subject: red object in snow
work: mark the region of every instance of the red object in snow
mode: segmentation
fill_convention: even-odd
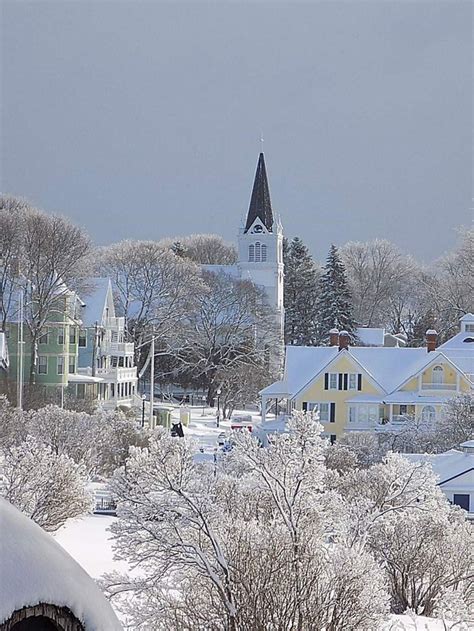
[[[248,429],[249,432],[252,432],[252,425],[242,424],[238,423],[240,424],[231,424],[231,430],[239,430]]]

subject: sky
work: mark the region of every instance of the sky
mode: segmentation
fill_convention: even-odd
[[[248,206],[258,154],[263,142],[273,206],[280,214],[286,236],[301,236],[317,260],[324,260],[331,243],[387,238],[421,260],[431,261],[456,245],[456,227],[470,223],[472,212],[472,3],[463,1],[289,2],[169,2],[64,0],[56,2],[2,0],[1,5],[1,64],[0,191],[23,196],[42,209],[63,214],[85,227],[98,245],[125,239],[152,239],[210,231],[234,242]]]

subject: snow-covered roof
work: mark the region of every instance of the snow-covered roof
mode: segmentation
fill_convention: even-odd
[[[384,338],[385,330],[382,328],[358,327],[356,331],[357,336],[361,343],[366,346],[375,346],[379,347],[384,345]]]
[[[474,314],[470,313],[468,313],[463,316],[463,317],[460,318],[460,322],[474,322]]]
[[[453,449],[444,453],[438,454],[401,454],[412,463],[430,463],[434,472],[438,476],[440,485],[473,469],[474,467],[474,453],[463,452]]]
[[[113,310],[112,289],[111,282],[109,278],[92,277],[86,281],[88,288],[87,294],[83,298],[85,305],[82,315],[82,319],[85,326],[93,326],[97,323],[102,323],[107,307],[109,307],[109,311],[108,316],[112,318],[115,314],[110,311]]]
[[[318,347],[286,346],[285,373],[284,380],[287,385],[287,390],[290,395],[294,395],[302,388],[332,359],[338,355],[338,346],[326,347]]]
[[[260,395],[277,397],[289,395],[288,386],[286,381],[278,381],[265,388],[259,392]]]
[[[408,395],[398,392],[407,382],[433,363],[440,362],[450,362],[455,369],[474,381],[474,344],[462,342],[469,335],[465,332],[457,335],[435,351],[430,352],[424,347],[415,348],[378,346],[358,347],[351,347],[340,352],[353,359],[367,374],[384,395],[394,394],[392,401],[384,397],[387,402],[398,403],[409,403]],[[324,371],[330,371],[332,362],[339,354],[338,346],[322,346],[316,347],[286,346],[285,371],[283,380],[272,384],[260,392],[267,396],[287,394],[293,397]],[[452,396],[450,392],[447,396],[431,397],[433,403],[443,402]],[[428,403],[428,397],[420,397],[412,403]]]
[[[82,622],[86,631],[120,631],[122,628],[110,605],[96,584],[77,562],[48,534],[4,499],[0,498],[0,624],[8,619],[17,610],[42,603],[69,608],[76,618]]]

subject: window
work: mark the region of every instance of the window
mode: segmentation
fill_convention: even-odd
[[[337,389],[342,391],[353,390],[362,390],[362,375],[359,373],[325,373],[325,389],[330,390]]]
[[[64,328],[62,327],[58,329],[58,334],[57,341],[58,345],[64,345]]]
[[[118,363],[119,367],[124,367],[124,357],[122,356],[121,355],[118,359]]]
[[[311,412],[315,412],[319,413],[319,420],[322,422],[330,422],[330,403],[326,402],[306,402],[306,411]]]
[[[112,331],[111,334],[111,342],[115,343],[118,342],[118,332],[114,331]]]
[[[69,359],[69,367],[68,371],[70,374],[74,374],[76,370],[76,360],[75,356],[71,356],[70,354]]]
[[[262,244],[261,249],[261,258],[262,262],[265,262],[267,259],[267,246],[264,244]]]
[[[41,335],[40,336],[38,342],[40,345],[44,345],[48,344],[49,335],[48,331],[46,331]]]
[[[424,406],[422,410],[422,420],[424,421],[431,422],[435,420],[436,416],[436,412],[434,407],[427,405],[429,406]]]
[[[471,510],[470,509],[470,498],[469,494],[454,494],[453,497],[453,501],[452,503],[462,508],[467,511]]]
[[[261,246],[260,242],[257,242],[255,245],[255,262],[260,262],[261,260]]]
[[[47,374],[48,370],[48,357],[46,356],[40,356],[42,355],[38,356],[38,374]]]
[[[83,348],[87,347],[87,331],[83,330],[80,330],[79,333],[79,338],[78,343],[79,347],[83,347]]]
[[[354,406],[349,406],[349,422],[351,423],[356,422],[357,415],[356,414],[356,407]]]
[[[77,384],[77,389],[76,391],[78,400],[79,399],[85,399],[85,384]]]
[[[249,262],[254,262],[255,260],[255,247],[252,243],[250,246],[249,244]]]
[[[374,423],[378,421],[379,407],[378,405],[359,405],[357,412],[357,418],[358,422],[365,422]]]
[[[114,368],[116,368],[118,363],[118,359],[117,356],[112,356],[111,359],[111,366]]]
[[[57,374],[59,375],[63,375],[64,373],[64,356],[58,356],[57,359]]]
[[[442,384],[444,381],[444,370],[442,366],[435,366],[433,369],[433,383],[436,384]]]
[[[474,332],[474,324],[466,324],[465,327],[465,331],[468,332]]]
[[[69,343],[73,345],[76,344],[76,331],[75,327],[71,327],[69,333]]]
[[[399,410],[400,415],[406,415],[408,410],[407,409],[407,405],[400,405]]]

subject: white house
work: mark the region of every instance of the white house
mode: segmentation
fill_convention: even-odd
[[[429,463],[439,480],[438,484],[451,503],[456,504],[468,512],[468,518],[474,520],[474,440],[469,440],[460,445],[461,451],[453,449],[441,454],[404,454],[405,458],[414,463]]]
[[[125,319],[121,317],[116,317],[111,283],[108,278],[90,278],[88,284],[91,288],[85,300],[81,317],[83,324],[79,334],[79,347],[78,374],[82,377],[92,379],[98,383],[98,398],[104,408],[111,409],[118,407],[130,407],[139,400],[136,393],[137,379],[137,370],[134,360],[134,343],[125,340]]]

